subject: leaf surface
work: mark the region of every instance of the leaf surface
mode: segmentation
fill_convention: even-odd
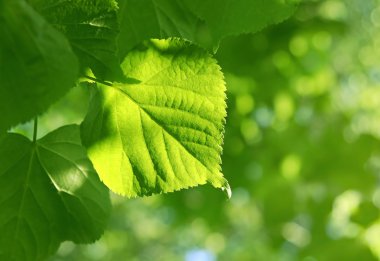
[[[42,17],[23,1],[17,0],[0,0],[0,33],[1,37],[0,44],[0,133],[19,123],[24,122],[45,111],[48,107],[62,96],[74,85],[78,72],[78,64],[77,59],[64,36],[47,23]]]
[[[123,84],[115,83],[111,86],[99,84],[94,93],[88,114],[82,124],[81,135],[95,168],[106,185],[115,192],[129,197],[142,196],[172,191],[195,186],[209,182],[215,187],[228,187],[227,183],[220,172],[223,132],[226,113],[225,94],[225,86],[222,74],[218,65],[205,51],[179,40],[152,40],[139,50],[132,51],[123,62],[122,68],[126,76],[135,79],[135,83]]]
[[[179,37],[197,42],[197,31],[200,20],[192,13],[188,9],[181,1],[173,0],[119,0],[119,10],[118,12],[120,28],[120,33],[118,40],[119,57],[124,58],[128,51],[129,51],[142,41],[152,38],[156,38]]]
[[[245,33],[254,33],[272,24],[278,23],[289,17],[295,10],[297,0],[213,0],[183,0],[190,10],[206,23],[211,35],[213,43],[216,44],[223,38],[229,35],[235,35]]]
[[[181,1],[177,0],[119,0],[120,7],[119,11],[120,35],[118,39],[119,53],[119,57],[125,57],[126,53],[143,40],[154,38],[180,37],[191,41],[209,49],[217,47],[221,39],[227,36],[245,33],[254,33],[273,23],[278,23],[290,16],[294,11],[296,6],[293,1],[289,0],[216,0],[185,0]]]
[[[73,1],[63,0],[59,1],[55,0],[30,0],[31,4],[52,24],[59,30],[64,33],[78,57],[82,67],[87,67],[91,68],[95,75],[99,78],[110,80],[117,79],[122,75],[118,60],[116,56],[116,38],[118,33],[117,8],[117,3],[113,0],[79,0]]]
[[[35,144],[23,136],[16,134],[8,134],[0,140],[0,260],[43,260],[50,254],[54,253],[62,241],[69,240],[79,243],[93,242],[100,237],[105,226],[110,210],[110,202],[107,189],[99,180],[86,155],[85,149],[81,146],[78,126],[70,125],[59,129],[47,135]]]

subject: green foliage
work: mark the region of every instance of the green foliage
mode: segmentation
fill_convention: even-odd
[[[0,256],[1,260],[40,260],[55,252],[62,241],[69,240],[80,243],[88,243],[93,242],[100,237],[103,232],[110,209],[110,203],[107,189],[100,181],[86,155],[86,151],[81,145],[78,126],[70,125],[56,130],[36,142],[32,142],[19,134],[8,134],[0,140],[0,210]]]
[[[110,210],[109,190],[129,197],[144,196],[175,191],[208,183],[225,191],[230,198],[231,193],[227,180],[222,176],[221,159],[226,111],[226,87],[221,69],[209,52],[211,48],[215,51],[221,39],[227,36],[258,31],[272,23],[277,23],[291,15],[295,8],[294,3],[285,1],[184,1],[152,0],[148,1],[84,0],[0,0],[0,164],[0,260],[42,260],[55,252],[61,242],[89,243],[98,239],[104,231]],[[54,130],[41,139],[37,139],[37,118],[75,86],[74,92],[81,88],[92,94],[87,114],[81,125],[70,125]],[[15,133],[15,126],[35,117],[31,141],[24,136]]]
[[[105,184],[114,192],[131,197],[140,196],[173,191],[194,186],[208,182],[217,188],[227,186],[220,169],[224,119],[226,115],[225,88],[222,74],[218,65],[205,51],[178,40],[156,41],[147,42],[143,48],[130,52],[122,64],[124,74],[134,79],[135,83],[115,84],[111,86],[99,84],[95,91],[89,111],[82,125],[82,138],[94,165]]]
[[[114,197],[114,210],[106,234],[95,245],[77,246],[65,242],[53,260],[160,260],[169,261],[202,259],[227,261],[234,260],[294,261],[379,260],[380,210],[380,126],[380,73],[379,24],[380,4],[378,0],[327,0],[323,1],[305,1],[290,20],[252,35],[225,38],[215,56],[223,71],[227,85],[227,119],[222,160],[223,175],[231,182],[233,197],[228,201],[210,186],[200,186],[194,189],[139,199],[125,200],[121,197]]]
[[[188,8],[184,5],[183,1],[161,0],[119,0],[120,8],[118,12],[120,27],[120,34],[118,39],[119,53],[119,58],[124,58],[128,51],[129,51],[143,41],[154,38],[179,37],[197,42],[198,26],[200,21],[193,13],[189,12]]]
[[[270,24],[277,23],[290,16],[295,10],[295,3],[291,3],[277,0],[262,1],[240,0],[225,0],[221,1],[209,0],[188,0],[184,1],[172,0],[119,0],[120,7],[119,14],[120,27],[119,46],[119,55],[122,59],[126,53],[142,41],[152,38],[179,37],[189,40],[202,46],[210,49],[218,46],[221,39],[230,35],[236,35],[244,33],[253,33],[258,31]]]
[[[288,17],[295,11],[296,1],[282,0],[256,1],[253,5],[251,0],[221,0],[216,3],[214,0],[184,0],[185,3],[192,12],[204,22],[210,35],[213,46],[218,45],[220,40],[226,36],[251,33],[256,32],[271,24],[278,23]]]
[[[37,13],[23,1],[19,0],[0,0],[0,34],[2,35],[0,43],[0,111],[1,118],[0,123],[0,132],[5,131],[16,124],[30,120],[33,117],[44,112],[52,104],[61,97],[73,86],[78,75],[78,67],[77,60],[64,36],[56,30],[49,24]]]
[[[46,19],[66,36],[78,58],[83,68],[89,67],[98,78],[110,80],[120,79],[121,73],[116,55],[116,38],[118,34],[118,26],[116,14],[117,8],[117,4],[112,0],[90,0],[72,1],[38,0],[31,0],[31,5],[35,7]]]

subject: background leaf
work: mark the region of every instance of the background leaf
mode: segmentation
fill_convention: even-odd
[[[197,1],[189,0],[184,1],[172,0],[127,0],[123,1],[119,0],[120,9],[119,10],[120,34],[118,39],[119,55],[122,58],[135,46],[142,41],[152,38],[180,37],[191,41],[209,49],[217,47],[221,39],[229,35],[234,35],[244,33],[254,33],[271,24],[280,22],[290,16],[295,10],[295,2],[274,0],[265,1],[255,0],[201,0]]]
[[[118,11],[120,27],[120,33],[118,39],[119,58],[123,59],[127,53],[129,51],[138,44],[145,40],[152,38],[180,37],[191,40],[196,41],[197,30],[201,21],[192,13],[188,9],[182,1],[160,0],[162,1],[148,0],[127,0],[123,1],[119,0],[119,11]]]
[[[0,0],[0,32],[1,36],[0,47],[0,113],[1,117],[0,126],[0,132],[4,131],[20,122],[24,122],[43,112],[53,103],[62,96],[73,86],[77,76],[78,70],[77,60],[64,36],[52,27],[30,7],[23,1],[15,0],[17,1]]]
[[[99,238],[103,231],[110,211],[110,203],[107,190],[99,180],[88,159],[84,148],[80,145],[79,130],[78,126],[70,125],[59,129],[49,134],[34,144],[26,138],[20,135],[10,133],[0,140],[0,235],[0,260],[41,260],[54,253],[62,241],[69,240],[79,243],[85,243],[92,242]]]
[[[129,54],[122,65],[125,75],[138,80],[133,84],[113,84],[113,86],[99,85],[96,90],[87,116],[82,125],[82,139],[89,152],[89,156],[104,183],[114,192],[131,197],[148,195],[187,188],[208,182],[217,187],[228,186],[220,171],[220,158],[225,116],[225,87],[222,74],[218,65],[207,53],[196,47],[178,40],[155,40],[146,44],[143,49],[134,51]]]
[[[231,35],[236,35],[244,33],[254,33],[264,28],[269,25],[281,22],[290,16],[295,10],[297,1],[285,0],[268,0],[264,1],[260,0],[204,0],[184,0],[184,2],[192,12],[204,21],[210,32],[213,44],[217,45],[220,40],[226,36]]]
[[[118,24],[116,15],[117,7],[117,3],[113,0],[83,0],[77,1],[35,0],[31,0],[31,5],[35,7],[46,19],[58,29],[63,32],[68,39],[74,51],[79,58],[82,67],[89,67],[98,78],[107,79],[107,80],[120,79],[122,74],[116,54],[116,39],[118,32]]]

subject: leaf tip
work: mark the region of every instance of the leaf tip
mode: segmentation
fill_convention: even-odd
[[[227,180],[226,179],[222,187],[221,188],[221,189],[225,194],[227,198],[227,200],[231,199],[232,195],[232,191],[230,186]]]

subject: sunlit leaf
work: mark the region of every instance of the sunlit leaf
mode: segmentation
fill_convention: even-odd
[[[111,86],[99,84],[94,93],[88,114],[82,125],[82,139],[88,150],[89,156],[104,183],[114,192],[132,197],[173,191],[209,182],[215,187],[227,187],[228,185],[221,173],[220,158],[226,112],[224,79],[219,67],[213,59],[204,51],[187,43],[177,40],[155,40],[146,44],[142,49],[131,52],[124,61],[122,68],[126,76],[136,79],[135,83],[123,84],[115,83]]]

